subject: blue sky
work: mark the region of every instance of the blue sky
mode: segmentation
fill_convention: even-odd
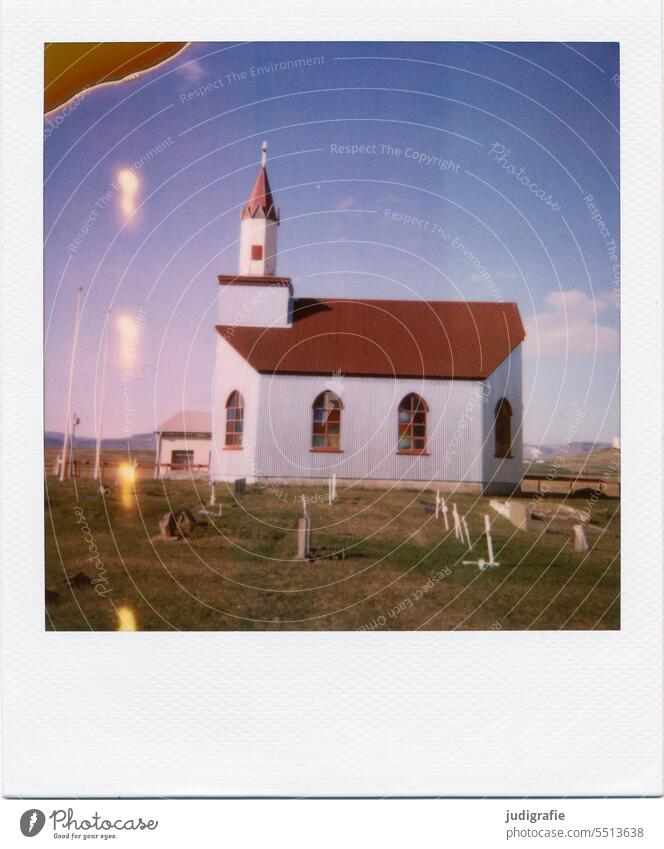
[[[529,334],[524,349],[525,440],[534,443],[585,440],[608,441],[619,432],[619,53],[618,44],[456,43],[300,43],[192,44],[175,59],[135,79],[91,91],[45,121],[44,144],[45,428],[62,431],[77,286],[84,289],[74,395],[80,434],[93,434],[100,389],[102,334],[108,310],[112,309],[104,418],[106,437],[148,431],[178,409],[210,409],[214,365],[217,274],[237,272],[240,208],[255,178],[262,139],[268,141],[268,172],[280,214],[278,272],[293,277],[298,296],[492,300],[517,301]]]

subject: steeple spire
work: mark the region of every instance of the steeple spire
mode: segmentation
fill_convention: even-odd
[[[241,212],[241,227],[239,272],[241,276],[272,276],[276,274],[276,261],[278,213],[273,198],[267,174],[267,142],[263,141],[261,147],[261,160],[260,167],[248,199]]]
[[[278,221],[278,216],[276,208],[274,204],[266,169],[267,153],[267,142],[263,141],[261,149],[261,165],[257,176],[247,202],[242,210],[241,219],[263,217],[269,220]]]

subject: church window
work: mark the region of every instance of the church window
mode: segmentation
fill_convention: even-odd
[[[340,400],[336,394],[328,390],[318,395],[313,404],[312,410],[313,414],[312,429],[312,450],[329,451],[341,451],[340,430],[342,405]]]
[[[507,399],[503,398],[499,400],[495,410],[495,458],[512,458],[512,409]]]
[[[244,401],[241,395],[238,391],[233,391],[229,396],[226,403],[226,423],[225,448],[240,448],[242,444],[244,417]]]
[[[262,245],[252,245],[251,250],[251,261],[259,261],[263,259],[263,249]]]
[[[398,417],[398,453],[425,453],[427,446],[427,418],[428,408],[425,401],[418,394],[412,393],[403,398],[399,406]]]

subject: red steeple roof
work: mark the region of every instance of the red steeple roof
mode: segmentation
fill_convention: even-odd
[[[278,214],[273,199],[266,169],[266,156],[267,144],[263,141],[261,166],[247,202],[242,210],[241,219],[257,217],[264,217],[269,220],[278,221]]]

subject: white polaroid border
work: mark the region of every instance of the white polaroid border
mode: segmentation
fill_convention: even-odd
[[[659,3],[654,0],[620,3],[603,0],[416,2],[394,6],[377,0],[326,3],[253,0],[250,4],[194,0],[184,3],[70,0],[3,0],[2,12],[3,313],[2,318],[2,531],[4,690],[4,794],[22,797],[420,795],[449,796],[650,795],[662,793],[661,722],[662,509],[661,452],[661,215]],[[621,54],[622,198],[622,628],[615,632],[298,633],[46,633],[43,604],[42,329],[42,107],[43,41],[241,40],[406,40],[620,41]]]

